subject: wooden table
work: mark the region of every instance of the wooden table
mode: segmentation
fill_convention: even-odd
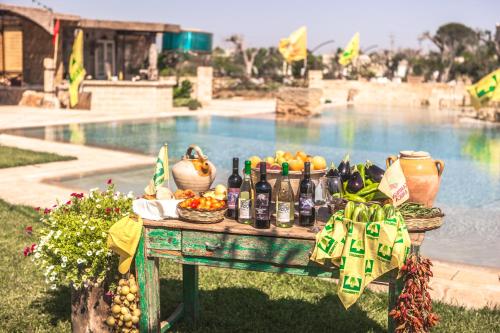
[[[178,319],[183,318],[195,321],[199,316],[200,310],[198,296],[198,266],[218,267],[276,273],[283,273],[314,277],[339,278],[339,270],[335,267],[324,267],[308,260],[315,246],[315,234],[300,226],[284,229],[273,226],[269,229],[258,229],[229,220],[216,224],[195,224],[177,220],[159,221],[144,220],[143,234],[138,247],[135,260],[140,294],[140,305],[141,311],[140,332],[166,332]],[[170,259],[182,264],[183,284],[183,301],[168,319],[160,321],[160,297],[158,268],[160,258]],[[395,279],[395,272],[391,271],[377,280],[389,283],[389,309],[393,308],[402,286],[400,281]],[[394,324],[389,317],[389,332],[394,330]]]

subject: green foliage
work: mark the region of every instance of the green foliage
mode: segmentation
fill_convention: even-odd
[[[202,107],[202,104],[196,99],[190,99],[187,105],[188,109],[191,110],[196,110],[201,107]]]
[[[43,226],[39,233],[41,237],[33,255],[34,262],[44,273],[46,283],[50,285],[50,289],[56,289],[58,285],[65,285],[72,284],[75,289],[81,288],[90,283],[102,283],[110,271],[115,273],[116,269],[117,259],[107,247],[107,236],[109,228],[120,219],[132,212],[132,193],[127,196],[114,191],[114,185],[110,183],[105,191],[91,190],[88,196],[81,194],[73,193],[70,200],[63,204],[59,204],[52,210],[46,209],[41,219]]]
[[[193,91],[192,84],[189,80],[183,80],[180,85],[178,85],[174,87],[173,96],[174,99],[184,98],[190,98],[191,92]]]
[[[188,107],[189,110],[197,110],[197,109],[202,107],[202,105],[197,99],[187,98],[176,98],[178,99],[174,99],[174,107]]]
[[[73,160],[77,158],[68,156],[63,156],[51,153],[39,152],[11,147],[4,146],[0,145],[0,169],[5,168],[28,165],[61,161]]]

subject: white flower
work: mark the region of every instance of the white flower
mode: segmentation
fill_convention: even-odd
[[[55,281],[55,276],[52,276],[48,279],[52,282]]]
[[[95,228],[95,226],[90,226],[89,228],[92,232]]]
[[[77,264],[79,264],[83,263],[83,259],[79,258],[77,260]]]
[[[96,200],[96,202],[100,202],[101,201],[98,197]],[[98,208],[99,208],[99,207],[98,206]]]
[[[91,193],[99,190],[99,188],[98,187],[94,188],[93,188],[88,191]]]
[[[90,250],[88,251],[87,251],[86,255],[88,256],[92,256],[92,251]]]
[[[102,207],[100,206],[102,205],[98,204],[97,203],[96,208],[100,209]]]
[[[34,257],[36,258],[34,259],[38,259],[42,256],[41,255],[38,251],[37,253],[35,253]]]
[[[65,268],[66,267],[66,263],[64,261],[61,265],[62,268]]]
[[[108,235],[104,232],[103,231],[101,235],[103,236],[101,237],[105,237]]]
[[[46,270],[51,271],[55,268],[54,265],[51,265],[46,268],[48,269]]]
[[[80,236],[82,234],[80,232],[76,232],[76,236]]]
[[[54,250],[54,254],[58,254],[59,252],[59,248],[57,248]]]
[[[62,259],[63,262],[67,262],[67,257],[65,256],[63,256]]]
[[[86,225],[87,223],[88,225],[88,220],[86,220],[82,223]]]
[[[57,288],[56,284],[52,284],[51,289],[53,290],[57,289]]]
[[[79,241],[77,244],[78,247],[81,247],[82,245],[81,241],[80,243]]]
[[[127,195],[127,198],[131,198],[130,199],[134,197],[133,191],[129,191]]]
[[[96,241],[96,244],[101,244],[102,242],[100,239]]]

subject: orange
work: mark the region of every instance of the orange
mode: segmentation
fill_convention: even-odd
[[[302,171],[304,168],[304,162],[300,159],[294,159],[290,161],[289,160],[289,164],[290,170],[295,171]]]
[[[297,159],[301,159],[304,163],[305,162],[307,158],[307,154],[305,152],[301,151],[297,151],[296,153],[296,157]]]
[[[327,164],[325,158],[321,156],[314,156],[312,159],[312,164],[314,168],[314,170],[323,170],[327,168]]]
[[[289,161],[295,158],[293,156],[290,152],[284,152],[286,153],[282,156],[284,157],[286,161]]]

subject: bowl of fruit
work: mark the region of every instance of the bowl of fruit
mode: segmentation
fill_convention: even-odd
[[[300,182],[303,174],[305,162],[310,162],[311,179],[317,184],[320,178],[325,175],[327,168],[327,164],[325,158],[321,156],[315,156],[309,155],[302,151],[297,151],[294,156],[292,153],[279,150],[277,150],[274,157],[270,156],[262,159],[256,155],[249,158],[252,166],[252,176],[254,183],[257,182],[260,174],[259,165],[262,161],[266,163],[267,180],[273,188],[282,171],[281,165],[286,161],[289,165],[289,178],[295,195],[297,195]],[[273,201],[274,199],[275,193],[273,193]]]
[[[202,197],[194,196],[196,197],[189,198],[179,203],[177,207],[178,214],[180,218],[188,222],[209,224],[210,223],[217,223],[223,221],[227,206],[225,201],[210,197]]]

